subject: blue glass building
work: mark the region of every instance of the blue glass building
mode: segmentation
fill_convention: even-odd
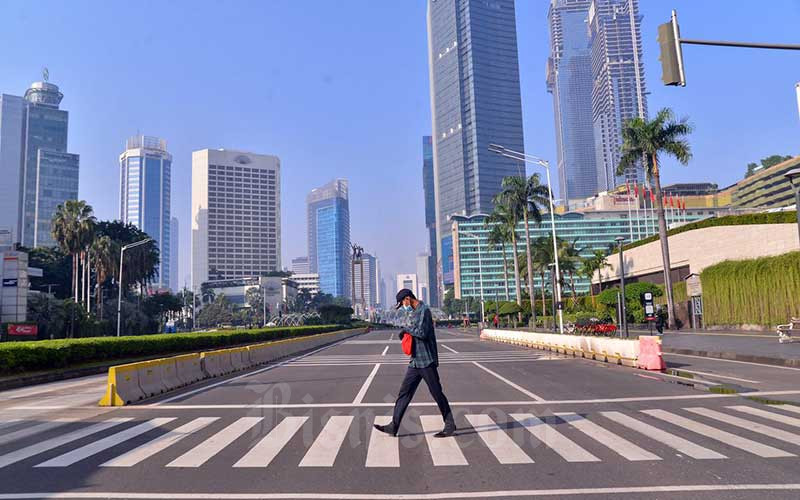
[[[492,211],[492,199],[501,189],[502,179],[507,176],[524,175],[524,165],[488,151],[488,145],[494,142],[518,151],[524,151],[514,0],[428,0],[427,12],[430,88],[432,119],[432,146],[437,235],[444,285],[451,284],[447,250],[450,244],[444,241],[450,237],[449,218],[453,215],[470,215]]]
[[[308,252],[309,272],[319,274],[321,292],[338,297],[350,298],[350,262],[351,256],[348,181],[341,179],[336,179],[325,185],[310,192],[307,198]]]
[[[427,270],[429,279],[429,305],[434,306],[439,306],[439,282],[437,270],[438,254],[438,246],[436,228],[436,214],[433,161],[433,149],[431,136],[423,136],[422,146],[423,158],[423,167],[422,171],[424,196],[425,224],[428,232],[429,246],[429,253]]]
[[[170,288],[171,246],[171,172],[172,156],[167,152],[166,141],[158,138],[140,135],[128,139],[126,149],[120,156],[120,221],[134,225],[146,233],[157,242],[161,258],[158,268],[158,275],[154,284],[160,288]]]

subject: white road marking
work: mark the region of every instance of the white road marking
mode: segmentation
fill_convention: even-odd
[[[155,418],[148,421],[114,434],[71,451],[37,465],[34,467],[67,467],[96,454],[120,444],[128,440],[162,426],[174,420],[174,416],[164,418]]]
[[[724,362],[745,364],[758,366],[764,368],[771,368],[789,370],[800,371],[800,368],[791,367],[785,366],[751,362],[710,357],[683,354],[667,353],[663,353],[663,356],[673,356],[695,358],[699,359],[717,361]]]
[[[488,415],[480,414],[469,414],[466,418],[482,440],[501,464],[529,464],[534,462]]]
[[[656,460],[662,460],[658,456],[615,434],[609,431],[597,424],[575,413],[556,413],[557,416],[568,423],[575,428],[604,445],[628,460],[633,461]]]
[[[306,421],[309,417],[286,417],[277,425],[240,459],[232,466],[237,467],[267,467],[272,461]]]
[[[788,405],[770,405],[771,407],[796,413],[800,413],[800,406]]]
[[[691,370],[680,368],[678,371],[701,375],[710,377],[733,380],[747,383],[760,384],[761,382],[753,380],[746,379],[729,376],[720,375],[715,373],[706,372]]]
[[[727,458],[725,455],[701,446],[671,433],[662,430],[649,424],[640,421],[622,413],[614,411],[608,411],[606,412],[600,412],[604,417],[628,428],[638,432],[652,439],[668,446],[683,454],[695,459],[723,459]]]
[[[443,429],[443,422],[441,416],[437,415],[421,415],[420,419],[425,436],[434,466],[449,466],[468,465],[467,461],[454,437],[436,438],[432,435]]]
[[[464,491],[415,494],[411,493],[389,494],[367,493],[360,494],[354,493],[176,493],[96,492],[18,493],[0,494],[0,500],[65,499],[97,499],[122,500],[126,499],[147,500],[331,500],[432,500],[501,498],[512,497],[533,498],[575,496],[620,495],[633,495],[637,498],[655,493],[727,492],[748,491],[800,491],[800,483],[777,483],[763,484],[709,484],[580,488],[474,491]]]
[[[456,350],[446,345],[442,344],[441,345],[442,347],[448,349],[450,352],[455,353],[459,353]]]
[[[352,404],[361,404],[371,384],[381,365],[380,363],[377,363],[365,381],[355,397]]]
[[[15,441],[37,434],[41,433],[77,420],[76,418],[64,418],[27,427],[0,436],[0,445],[9,443]]]
[[[101,467],[130,467],[135,465],[163,450],[195,432],[204,428],[219,419],[219,417],[200,417],[161,436],[130,451],[101,464]]]
[[[761,424],[753,421],[719,412],[714,410],[696,407],[694,408],[686,408],[687,411],[716,420],[757,433],[769,436],[769,437],[796,445],[800,445],[800,435],[789,432],[773,427]]]
[[[299,464],[300,467],[332,467],[352,422],[354,417],[350,415],[347,416],[331,416],[319,435],[307,452]]]
[[[296,417],[290,417],[285,418],[277,425],[258,443],[253,448],[249,450],[247,454],[234,464],[234,467],[267,467],[288,442],[309,418],[304,416]]]
[[[536,401],[543,402],[546,400],[511,381],[503,377],[497,373],[491,370],[477,362],[473,361],[473,364],[478,367],[502,381],[513,388],[519,391]]]
[[[715,428],[663,410],[655,409],[641,411],[646,414],[693,432],[697,433],[711,439],[719,441],[729,446],[737,448],[764,458],[791,457],[795,455],[773,447],[744,438],[735,434],[720,430]]]
[[[80,388],[91,386],[96,386],[102,391],[106,381],[107,377],[105,376],[94,377],[90,380],[82,380],[78,381],[72,380],[50,383],[34,387],[9,390],[0,393],[0,401],[22,398],[52,392],[57,392],[62,393],[66,390]]]
[[[389,348],[388,344],[384,349],[381,355],[381,356],[385,356],[389,349]]]
[[[779,422],[791,426],[800,427],[800,419],[793,417],[748,406],[729,406],[726,408],[757,416]]]
[[[102,431],[117,425],[133,420],[133,418],[113,418],[108,420],[62,435],[40,442],[4,455],[0,456],[0,468],[1,468],[63,445],[83,438]]]
[[[194,468],[202,466],[202,465],[254,426],[263,420],[263,417],[242,417],[237,420],[189,451],[167,464],[167,467],[189,467]]]
[[[400,467],[399,454],[399,439],[372,428],[367,452],[366,467]],[[393,416],[375,416],[374,423],[378,425],[387,425],[391,423]]]
[[[509,415],[516,420],[523,426],[538,440],[550,448],[569,462],[596,462],[601,460],[590,453],[537,417],[531,414],[524,413]]]

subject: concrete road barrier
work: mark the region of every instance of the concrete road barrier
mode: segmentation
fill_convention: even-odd
[[[205,376],[202,369],[200,353],[194,353],[174,357],[178,378],[183,385],[188,385],[203,379]]]
[[[224,375],[226,372],[222,364],[222,357],[224,354],[220,351],[211,351],[209,352],[204,352],[200,353],[202,370],[205,375],[205,378],[211,378]]]
[[[99,406],[121,406],[144,399],[147,397],[141,389],[139,385],[139,380],[138,373],[141,363],[130,363],[109,368],[106,393],[99,402]]]
[[[137,370],[139,378],[139,385],[142,391],[148,398],[165,392],[165,387],[163,380],[162,360],[152,360],[140,363],[139,369]]]

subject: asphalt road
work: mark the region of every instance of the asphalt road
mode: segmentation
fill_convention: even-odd
[[[769,399],[800,395],[800,370],[691,358],[676,359],[686,371],[702,372],[696,389],[663,375],[479,340],[473,332],[438,329],[441,383],[453,407],[459,431],[454,438],[433,439],[443,422],[423,383],[395,440],[374,432],[371,425],[388,417],[408,360],[390,331],[376,331],[285,362],[188,388],[143,404],[104,410],[93,405],[100,393],[97,377],[0,393],[0,499],[53,498],[238,499],[309,498],[345,499],[526,498],[796,499],[800,497],[800,406],[761,404],[737,395],[708,393],[701,382],[727,377]]]

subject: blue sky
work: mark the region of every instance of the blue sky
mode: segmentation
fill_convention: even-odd
[[[118,158],[127,137],[139,133],[164,137],[173,156],[173,214],[180,218],[181,281],[190,270],[190,179],[192,150],[222,147],[278,155],[282,162],[283,263],[306,252],[305,195],[310,189],[338,176],[350,179],[352,239],[381,258],[384,273],[414,272],[414,255],[425,249],[421,170],[421,136],[430,133],[425,0],[308,0],[125,2],[116,1],[46,0],[32,10],[28,1],[0,0],[0,48],[0,92],[21,95],[31,82],[39,79],[44,65],[65,96],[61,107],[70,111],[70,152],[81,154],[81,197],[91,203],[100,219],[118,217]],[[661,86],[655,26],[668,20],[672,7],[678,10],[683,37],[798,43],[800,3],[796,0],[755,0],[641,0],[645,65],[651,113],[665,105],[690,118],[696,129],[691,139],[695,157],[688,167],[665,163],[664,182],[712,181],[725,186],[740,179],[747,163],[774,153],[797,154],[800,129],[793,84],[800,80],[800,52],[695,47],[684,47],[688,87],[677,88]],[[552,97],[545,91],[544,70],[548,51],[547,0],[517,0],[517,17],[526,151],[555,160]]]

